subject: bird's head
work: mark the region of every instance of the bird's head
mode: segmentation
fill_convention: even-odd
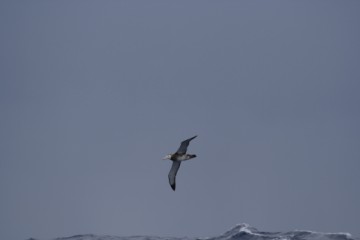
[[[165,160],[170,160],[172,155],[173,154],[169,154],[167,155],[162,159]]]

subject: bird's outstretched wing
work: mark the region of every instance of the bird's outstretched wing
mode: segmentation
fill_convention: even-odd
[[[195,135],[195,136],[186,140],[182,141],[180,146],[176,153],[179,154],[185,154],[187,150],[187,148],[189,145],[190,141],[197,137],[197,135]]]
[[[172,189],[175,191],[176,185],[176,175],[179,169],[181,162],[179,161],[173,161],[172,166],[168,175],[169,181],[169,183]]]

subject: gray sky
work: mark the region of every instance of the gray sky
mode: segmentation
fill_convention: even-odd
[[[210,236],[222,233],[237,223],[246,222],[261,230],[276,231],[304,229],[328,232],[348,232],[360,237],[360,126],[360,43],[360,1],[54,1],[1,1],[0,6],[0,129],[0,239],[19,240],[30,237],[49,238],[85,233],[117,235]],[[176,193],[171,190],[166,177],[172,163],[160,160],[165,154],[175,151],[181,141],[196,134],[200,135],[190,145],[189,152],[197,154],[197,158],[182,165],[178,175]]]

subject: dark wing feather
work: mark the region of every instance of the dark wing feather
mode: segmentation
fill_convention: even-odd
[[[197,135],[193,137],[186,140],[182,141],[180,146],[176,153],[179,154],[185,154],[187,150],[187,148],[189,145],[190,141],[197,137]]]
[[[172,189],[175,191],[176,183],[175,178],[176,180],[176,175],[179,169],[181,162],[179,161],[173,161],[173,163],[170,171],[168,175],[169,181],[169,183]]]

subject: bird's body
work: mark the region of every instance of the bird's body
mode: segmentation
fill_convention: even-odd
[[[170,160],[175,161],[184,161],[192,159],[190,158],[194,158],[197,156],[194,154],[181,154],[175,153],[171,155]]]
[[[181,142],[181,144],[179,148],[176,153],[166,155],[164,159],[167,159],[173,161],[172,166],[168,175],[170,185],[175,192],[176,183],[175,181],[176,175],[182,161],[190,160],[191,159],[196,157],[196,155],[194,154],[188,154],[186,153],[188,145],[189,145],[190,141],[197,137],[198,136],[194,136],[194,137],[188,139]]]

